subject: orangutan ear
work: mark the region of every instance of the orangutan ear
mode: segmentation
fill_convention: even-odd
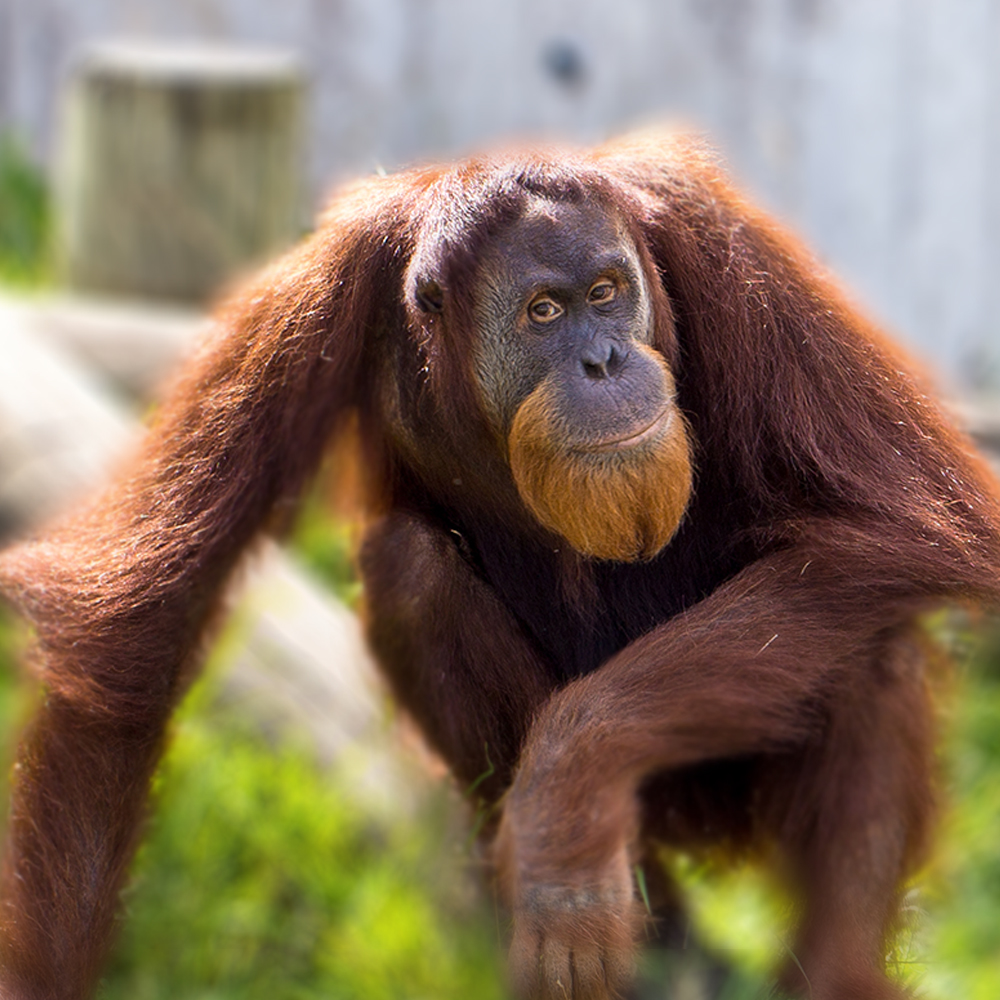
[[[444,292],[439,283],[431,277],[421,277],[416,280],[414,287],[414,300],[417,307],[421,312],[439,314],[444,311]]]

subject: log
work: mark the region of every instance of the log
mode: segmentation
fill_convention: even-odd
[[[276,51],[118,43],[95,46],[86,52],[72,76],[67,97],[57,172],[60,262],[69,286],[80,291],[202,303],[235,274],[289,246],[303,230],[302,152],[304,76],[294,56]]]

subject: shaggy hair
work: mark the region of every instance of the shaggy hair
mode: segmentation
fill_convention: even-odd
[[[630,871],[651,844],[777,844],[803,896],[803,920],[786,986],[844,1000],[898,996],[881,971],[901,885],[927,841],[932,748],[918,616],[944,601],[997,601],[1000,525],[996,484],[904,358],[853,307],[796,241],[735,193],[711,156],[685,137],[639,135],[586,152],[529,149],[367,180],[339,194],[313,235],[222,308],[214,334],[182,372],[133,459],[108,488],[63,523],[0,557],[0,588],[33,624],[45,697],[19,748],[0,894],[0,993],[23,1000],[78,1000],[96,983],[169,714],[193,672],[222,587],[244,549],[300,492],[328,448],[350,429],[364,474],[365,539],[361,552],[370,642],[396,694],[461,780],[491,803],[504,798],[496,858],[514,919],[513,976],[525,996],[611,996],[627,979],[637,911]],[[495,236],[534,198],[603,206],[623,222],[641,260],[654,314],[654,346],[676,386],[677,419],[648,464],[619,469],[610,460],[553,455],[544,385],[530,401],[508,447],[497,440],[476,390],[477,276]],[[416,297],[432,277],[443,308],[428,313]]]

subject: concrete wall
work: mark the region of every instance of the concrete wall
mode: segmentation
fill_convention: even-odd
[[[797,226],[868,307],[925,355],[942,376],[1000,388],[1000,317],[994,288],[1000,268],[1000,197],[992,180],[1000,170],[1000,0],[615,0],[262,0],[0,0],[0,120],[20,127],[43,158],[52,149],[58,88],[78,46],[89,38],[138,35],[252,42],[291,47],[300,53],[313,78],[311,174],[318,189],[337,176],[459,152],[499,134],[539,129],[589,141],[653,116],[680,115],[707,129],[741,178],[760,198]]]

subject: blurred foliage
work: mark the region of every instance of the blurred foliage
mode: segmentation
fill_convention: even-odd
[[[434,798],[421,815],[374,820],[290,733],[270,744],[237,705],[217,698],[217,684],[210,673],[188,697],[176,723],[174,739],[155,781],[155,815],[135,864],[132,882],[125,896],[126,923],[106,977],[102,1000],[189,998],[396,1000],[403,998],[499,997],[496,933],[479,893],[469,892],[458,839],[450,835],[444,802]]]
[[[377,816],[354,799],[335,769],[324,769],[293,732],[262,731],[239,703],[219,697],[219,671],[211,668],[188,696],[178,715],[171,744],[155,780],[153,816],[125,895],[122,934],[106,974],[100,1000],[256,1000],[475,998],[501,1000],[495,914],[470,875],[470,859],[444,797],[432,797],[417,815]],[[945,719],[943,766],[949,793],[935,858],[906,899],[906,924],[889,957],[891,970],[928,1000],[994,1000],[1000,983],[1000,855],[1000,633],[965,632],[960,638],[968,645]],[[693,940],[700,940],[733,965],[718,1000],[750,1000],[767,994],[772,966],[789,954],[788,909],[762,872],[750,865],[726,869],[676,856],[670,865],[689,897]],[[11,733],[23,717],[28,698],[11,665],[22,644],[20,629],[0,613],[0,721]],[[700,994],[690,977],[698,962],[654,954],[647,958],[645,998]]]
[[[323,768],[293,731],[264,733],[239,702],[220,697],[219,670],[211,665],[176,715],[170,746],[154,781],[153,814],[123,899],[124,917],[121,934],[98,995],[103,1000],[210,1000],[398,1000],[501,999],[497,929],[493,907],[477,889],[473,860],[450,798],[443,793],[427,796],[415,814],[405,809],[391,816],[358,803],[335,769]],[[28,696],[14,666],[22,645],[22,630],[0,606],[0,721],[9,737],[19,729]]]
[[[350,607],[355,607],[360,599],[361,587],[354,565],[353,557],[356,529],[352,523],[346,520],[330,516],[325,496],[328,491],[323,480],[305,499],[288,540],[291,549],[299,561],[316,577]]]
[[[10,133],[0,131],[0,282],[23,287],[43,285],[51,282],[52,272],[51,251],[50,198],[43,172],[30,159],[21,143]]]
[[[994,1000],[1000,993],[1000,856],[997,832],[1000,828],[1000,623],[971,622],[963,615],[950,613],[937,616],[929,626],[959,665],[954,680],[941,694],[941,771],[943,788],[941,820],[932,861],[914,882],[903,901],[902,926],[887,957],[890,973],[926,1000]],[[766,995],[769,971],[790,956],[790,907],[764,874],[752,865],[724,869],[678,857],[671,866],[688,897],[695,935],[735,965],[733,991],[725,990],[725,1000],[743,1000]]]
[[[444,797],[430,796],[422,810],[387,817],[359,804],[335,769],[322,768],[294,732],[263,731],[239,702],[220,698],[219,671],[211,668],[181,706],[168,752],[156,777],[153,816],[124,898],[125,920],[105,978],[100,1000],[265,1000],[405,1000],[415,998],[501,1000],[498,930],[491,904],[470,876],[470,858]],[[947,702],[943,763],[949,795],[935,858],[906,899],[906,924],[889,957],[893,973],[929,1000],[994,1000],[1000,983],[1000,861],[1000,634],[961,630],[963,667]],[[763,874],[753,866],[715,867],[678,856],[671,864],[689,899],[693,936],[732,964],[718,1000],[746,1000],[767,995],[773,965],[789,954],[788,908]],[[698,961],[654,953],[646,959],[644,998],[699,995]],[[19,629],[0,614],[0,722],[11,731],[23,716],[27,697],[11,666],[21,644]],[[348,567],[346,533],[330,528],[341,553],[328,565]],[[339,589],[353,578],[337,570],[333,578]]]
[[[27,685],[22,684],[15,666],[23,647],[23,632],[15,620],[0,603],[0,727],[5,735],[17,730],[17,724],[22,713]]]
[[[958,680],[958,697],[951,701],[944,760],[949,802],[945,811],[934,864],[926,881],[925,904],[931,915],[919,933],[923,960],[921,987],[933,1000],[958,997],[968,1000],[994,1000],[1000,993],[1000,774],[1000,625],[994,623],[990,629],[964,633],[967,651]]]

